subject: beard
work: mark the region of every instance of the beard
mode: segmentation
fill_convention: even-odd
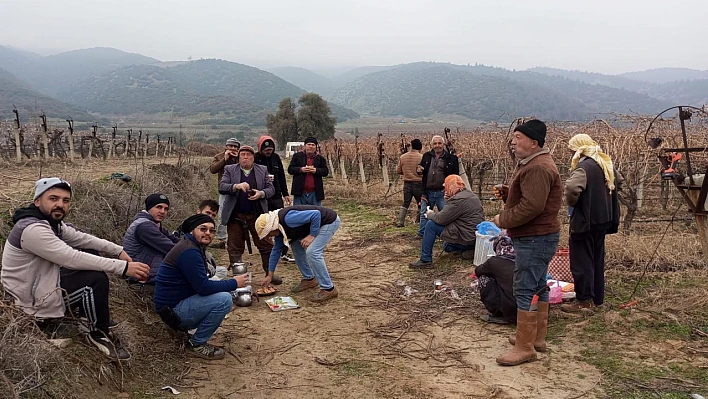
[[[52,220],[56,222],[60,222],[64,219],[66,215],[64,211],[61,209],[54,209],[50,212],[49,216]]]

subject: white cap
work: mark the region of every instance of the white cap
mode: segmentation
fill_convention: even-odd
[[[48,178],[43,178],[35,182],[35,190],[34,199],[38,198],[45,192],[50,189],[54,187],[59,187],[67,190],[71,193],[71,186],[68,182],[56,177],[52,177]]]

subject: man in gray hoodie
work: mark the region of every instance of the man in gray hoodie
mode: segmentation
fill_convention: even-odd
[[[148,264],[151,268],[146,284],[154,286],[154,280],[164,257],[172,248],[180,240],[162,226],[161,222],[167,217],[170,203],[168,198],[163,194],[156,193],[148,196],[145,200],[145,209],[138,213],[124,235],[122,243],[125,250],[133,259]]]
[[[113,243],[81,232],[63,222],[71,201],[71,187],[69,183],[55,177],[39,179],[35,184],[34,202],[29,207],[17,209],[13,217],[14,226],[10,232],[3,251],[0,277],[4,290],[15,304],[26,313],[37,318],[37,324],[44,330],[53,322],[63,318],[67,310],[86,318],[88,322],[89,333],[87,337],[102,353],[114,360],[126,360],[131,356],[110,330],[109,299],[109,282],[107,272],[143,280],[147,278],[149,269],[146,264],[134,261],[121,247]],[[109,255],[118,259],[111,259],[87,253],[81,250],[91,250]]]

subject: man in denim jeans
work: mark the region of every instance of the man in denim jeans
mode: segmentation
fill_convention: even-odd
[[[451,154],[445,150],[444,142],[441,136],[436,135],[432,137],[431,144],[432,150],[424,154],[417,168],[417,173],[422,175],[422,186],[423,194],[421,200],[419,229],[417,235],[421,239],[424,235],[427,220],[424,216],[427,211],[428,205],[432,208],[437,206],[439,212],[442,210],[445,204],[443,185],[445,178],[450,175],[459,175],[459,161],[457,156]]]
[[[195,214],[181,224],[184,235],[181,240],[167,255],[163,261],[158,272],[154,297],[156,311],[162,316],[166,310],[171,310],[178,319],[179,329],[197,329],[187,342],[187,347],[196,356],[210,360],[222,359],[225,354],[224,349],[212,345],[208,342],[232,307],[232,291],[249,283],[247,273],[220,281],[213,281],[208,278],[205,255],[205,249],[212,241],[216,233],[214,220],[207,214]]]
[[[318,287],[321,289],[310,298],[312,302],[324,302],[337,297],[338,293],[332,282],[324,260],[323,251],[341,224],[340,219],[334,210],[328,208],[308,205],[296,205],[276,211],[272,211],[259,217],[256,222],[255,227],[260,239],[267,237],[274,238],[274,247],[270,256],[269,271],[266,277],[262,282],[263,287],[270,285],[272,277],[280,258],[279,254],[280,249],[285,246],[291,247],[298,267],[302,275],[302,281],[291,289],[295,293]]]
[[[517,303],[517,328],[515,337],[509,337],[514,348],[496,359],[497,363],[509,366],[516,365],[537,359],[537,351],[545,352],[549,305],[547,290],[540,294],[537,306],[531,304],[534,294],[546,286],[546,278],[549,262],[557,251],[560,229],[558,217],[563,194],[560,176],[548,149],[543,147],[545,142],[546,128],[545,124],[538,120],[531,120],[516,127],[511,143],[512,150],[518,160],[518,165],[509,188],[501,193],[505,206],[501,213],[494,217],[494,222],[497,226],[507,229],[507,233],[512,239],[516,257],[513,284],[513,293]]]

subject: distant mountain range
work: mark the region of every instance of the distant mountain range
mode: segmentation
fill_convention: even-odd
[[[292,97],[295,101],[306,91],[268,72],[242,64],[218,60],[203,60],[184,62],[162,63],[155,59],[114,49],[100,48],[72,51],[48,57],[44,57],[0,46],[0,68],[4,68],[24,82],[26,87],[84,109],[83,115],[89,116],[86,111],[104,116],[125,116],[133,114],[171,113],[182,116],[208,113],[205,123],[264,126],[266,113],[275,111],[280,100],[285,97]],[[340,121],[358,117],[357,113],[336,104],[330,104],[333,114]],[[13,99],[0,96],[0,103],[12,103]],[[56,108],[58,117],[65,117],[60,109]]]
[[[246,65],[220,60],[162,62],[153,58],[109,48],[97,48],[72,51],[46,57],[11,48],[0,46],[0,117],[9,120],[13,103],[33,113],[35,101],[49,116],[95,119],[102,117],[119,117],[137,114],[166,114],[199,117],[204,123],[264,126],[266,113],[274,111],[282,97],[299,98],[304,92],[316,92],[327,99],[338,121],[357,118],[359,114],[389,117],[423,118],[443,114],[458,115],[480,121],[504,119],[530,115],[549,120],[587,120],[610,112],[652,114],[672,105],[682,104],[699,106],[708,103],[708,72],[681,68],[666,68],[612,75],[539,67],[521,71],[477,65],[422,62],[392,66],[365,66],[325,76],[300,67],[277,67],[266,71]]]

